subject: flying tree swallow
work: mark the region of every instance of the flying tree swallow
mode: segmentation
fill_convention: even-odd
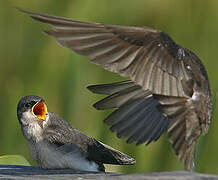
[[[177,156],[183,161],[186,170],[192,170],[194,167],[194,156],[197,141],[202,133],[204,134],[208,132],[212,114],[212,100],[208,77],[205,67],[194,53],[176,43],[165,32],[148,27],[110,25],[77,21],[48,15],[30,11],[20,10],[26,13],[30,14],[33,19],[51,25],[52,29],[43,31],[48,35],[56,39],[59,44],[69,49],[78,54],[88,56],[91,62],[102,66],[109,71],[117,73],[122,76],[130,78],[129,81],[120,82],[108,84],[89,86],[88,89],[95,93],[109,95],[94,105],[96,109],[105,110],[103,109],[117,108],[107,117],[104,122],[111,126],[111,130],[117,133],[118,138],[127,138],[127,143],[136,142],[137,145],[145,142],[149,143],[158,140],[161,135],[167,131],[169,139]]]
[[[17,116],[20,123],[23,134],[27,141],[29,149],[31,153],[33,158],[38,164],[40,168],[47,169],[71,169],[83,171],[102,172],[106,171],[103,164],[130,165],[135,164],[135,160],[129,156],[114,149],[109,146],[102,143],[86,135],[70,125],[69,123],[56,114],[48,112],[45,102],[42,98],[38,96],[31,95],[21,98],[17,106]]]

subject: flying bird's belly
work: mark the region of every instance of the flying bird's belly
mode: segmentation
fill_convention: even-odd
[[[95,172],[98,171],[98,165],[94,162],[89,161],[84,157],[81,154],[78,150],[76,150],[72,149],[72,151],[67,153],[63,151],[63,148],[59,148],[51,145],[45,142],[41,141],[42,142],[39,142],[34,145],[31,143],[29,143],[29,148],[34,159],[42,169],[72,169],[84,171],[91,171]]]

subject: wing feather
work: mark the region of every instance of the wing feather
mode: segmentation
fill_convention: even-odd
[[[177,91],[171,91],[173,87],[166,85],[170,78],[174,82],[172,85],[178,84],[177,88],[182,88],[181,77],[182,72],[186,78],[190,78],[190,75],[186,73],[182,63],[180,63],[183,57],[182,55],[186,56],[187,54],[185,50],[174,42],[169,36],[162,32],[148,27],[136,27],[112,25],[107,25],[95,23],[89,23],[71,20],[64,18],[56,17],[33,12],[25,11],[27,13],[32,14],[34,19],[52,25],[53,29],[44,32],[56,39],[58,43],[81,55],[89,56],[92,62],[101,65],[107,70],[118,73],[122,76],[129,77],[138,84],[145,90],[149,89],[152,93],[156,94],[160,93],[160,89],[155,87],[165,86],[163,87],[161,92],[163,95],[176,96],[187,96],[182,89]],[[151,85],[153,78],[147,82],[148,78],[151,76],[152,72],[161,72],[168,79],[166,83],[161,83],[161,85]],[[142,64],[144,69],[141,68]]]

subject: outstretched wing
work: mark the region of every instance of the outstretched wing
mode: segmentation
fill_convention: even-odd
[[[168,96],[153,94],[149,91],[142,90],[140,86],[131,81],[126,81],[115,83],[89,86],[88,89],[94,93],[108,95],[107,97],[94,104],[94,108],[101,110],[113,108],[117,108],[103,121],[107,124],[111,126],[111,130],[116,132],[118,137],[127,137],[127,143],[131,143],[135,141],[137,145],[146,142],[149,144],[150,142],[158,140],[161,135],[168,130],[168,136],[175,152],[181,161],[183,161],[187,170],[193,169],[194,165],[194,157],[196,142],[202,132],[207,132],[208,126],[209,125],[208,118],[209,116],[202,121],[202,113],[199,111],[208,112],[208,104],[207,97],[200,97],[202,102],[194,102],[197,101],[193,98]],[[201,108],[200,104],[205,104]],[[198,111],[195,107],[200,107]]]
[[[121,76],[128,77],[135,82],[140,85],[146,90],[150,90],[153,93],[174,96],[186,96],[186,92],[184,90],[184,85],[180,79],[189,80],[191,75],[192,74],[187,73],[187,64],[183,60],[189,56],[189,52],[178,45],[165,33],[148,27],[136,27],[112,25],[107,25],[95,23],[89,23],[71,20],[67,19],[38,13],[29,11],[23,11],[26,13],[33,14],[32,18],[34,19],[53,26],[53,29],[44,31],[49,35],[55,38],[59,44],[70,49],[75,52],[81,55],[85,55],[90,57],[90,61],[94,63],[102,66],[109,71],[119,73]]]

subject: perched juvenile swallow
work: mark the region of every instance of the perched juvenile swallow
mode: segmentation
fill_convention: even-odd
[[[23,134],[26,139],[31,153],[33,158],[38,164],[41,168],[48,169],[72,169],[84,171],[91,171],[95,172],[100,171],[105,171],[104,164],[129,165],[135,164],[135,160],[129,156],[114,149],[84,134],[73,127],[66,121],[59,116],[53,113],[47,111],[47,107],[44,100],[38,96],[30,95],[22,98],[19,102],[17,108],[17,116],[20,123]]]
[[[53,28],[44,32],[50,36],[54,37],[59,44],[70,49],[78,54],[88,56],[92,62],[110,71],[131,79],[129,81],[107,84],[89,86],[88,89],[95,93],[109,95],[106,98],[98,102],[93,106],[97,109],[105,109],[116,108],[116,110],[106,118],[104,122],[111,126],[111,130],[116,132],[118,137],[123,137],[127,138],[127,143],[135,142],[140,145],[145,142],[149,143],[157,140],[166,130],[176,154],[184,163],[186,171],[194,169],[194,158],[196,143],[202,133],[207,133],[210,124],[212,113],[212,100],[208,77],[204,66],[196,55],[188,49],[184,48],[177,44],[164,32],[147,27],[124,26],[82,22],[43,14],[35,12],[20,10],[26,13],[31,14],[33,19],[51,25]]]

